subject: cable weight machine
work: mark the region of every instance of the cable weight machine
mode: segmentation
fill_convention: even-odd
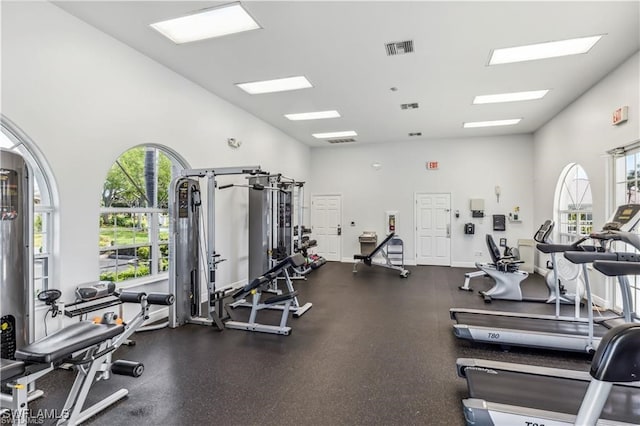
[[[169,327],[174,328],[187,323],[206,325],[212,325],[222,330],[227,316],[224,307],[224,301],[233,289],[216,289],[216,272],[219,263],[225,261],[215,249],[215,193],[217,185],[216,177],[227,175],[247,175],[256,176],[264,173],[259,166],[246,166],[244,167],[232,167],[193,169],[182,170],[171,182],[170,191],[170,239],[169,284],[170,292],[175,295],[175,303],[169,307]],[[201,181],[205,180],[206,210],[202,215]],[[201,282],[203,275],[206,282],[206,298],[203,302],[203,286]]]
[[[283,291],[278,288],[278,280],[284,280],[289,294],[295,291],[291,283],[293,279],[305,279],[304,275],[311,270],[306,261],[307,257],[306,249],[312,246],[308,242],[306,247],[301,251],[299,243],[308,229],[302,225],[303,219],[304,182],[300,182],[280,174],[260,174],[248,177],[248,185],[223,185],[220,189],[232,187],[245,187],[249,189],[249,278],[258,277],[295,253],[300,252],[304,255],[305,263],[298,266],[290,265],[286,267],[293,273],[273,279],[262,291],[281,295]],[[294,316],[299,317],[312,307],[311,303],[300,304],[295,296],[290,309]],[[253,304],[243,298],[231,304],[230,307],[251,307]],[[295,199],[298,199],[297,224],[294,225]],[[266,309],[282,309],[282,305],[273,305]]]

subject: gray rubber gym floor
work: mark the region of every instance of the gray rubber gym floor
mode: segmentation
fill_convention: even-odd
[[[352,264],[330,263],[309,275],[307,281],[295,281],[302,302],[313,302],[313,308],[300,318],[291,318],[292,335],[282,336],[233,330],[219,332],[212,328],[194,325],[135,334],[136,346],[120,348],[113,357],[144,362],[146,372],[139,378],[116,376],[93,387],[88,404],[121,387],[129,388],[129,396],[89,421],[94,425],[281,425],[292,424],[317,425],[464,425],[460,401],[466,394],[465,381],[456,376],[455,361],[458,357],[483,358],[583,370],[590,366],[587,355],[512,348],[509,353],[490,345],[474,345],[454,338],[448,312],[450,307],[473,307],[485,309],[553,313],[553,306],[537,303],[495,301],[487,306],[477,294],[458,290],[468,269],[441,267],[411,267],[409,279],[401,279],[395,271],[361,265],[357,274],[351,274]],[[32,405],[33,409],[60,408],[73,379],[73,372],[56,371],[37,383],[46,393],[45,397]],[[534,274],[523,283],[525,293],[538,296],[546,292],[542,278]],[[477,278],[471,281],[475,290],[488,289],[493,284],[489,278]],[[261,312],[258,322],[276,324],[278,317],[276,312]],[[249,309],[232,310],[235,319],[247,318]],[[571,315],[571,307],[566,307],[566,315]]]

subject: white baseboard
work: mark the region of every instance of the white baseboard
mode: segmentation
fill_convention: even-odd
[[[341,263],[357,263],[355,262],[357,261],[352,258],[344,258],[344,256],[341,260]],[[405,260],[405,266],[415,266],[417,265],[415,260]]]
[[[549,269],[541,267],[536,265],[534,268],[534,272],[540,275],[545,276]]]
[[[606,300],[596,295],[592,295],[592,302],[596,305],[605,309],[609,309],[611,308],[610,303]]]
[[[475,262],[451,262],[451,267],[464,268],[476,268],[476,266]]]

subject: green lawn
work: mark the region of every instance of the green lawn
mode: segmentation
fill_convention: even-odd
[[[113,245],[127,245],[145,243],[149,242],[149,238],[147,230],[143,230],[137,231],[130,228],[120,227],[107,227],[109,228],[100,227],[100,240],[99,247],[107,247]],[[164,240],[168,239],[168,232],[160,232],[160,239]]]
[[[148,232],[145,230],[137,231],[130,228],[114,227],[107,228],[100,228],[100,247],[105,247],[113,245],[128,245],[149,242]]]

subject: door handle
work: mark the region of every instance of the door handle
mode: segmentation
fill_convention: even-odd
[[[447,224],[446,229],[446,237],[449,238],[450,238],[450,224]]]
[[[340,225],[338,225],[337,230],[337,234],[339,237],[342,233],[342,229]]]

